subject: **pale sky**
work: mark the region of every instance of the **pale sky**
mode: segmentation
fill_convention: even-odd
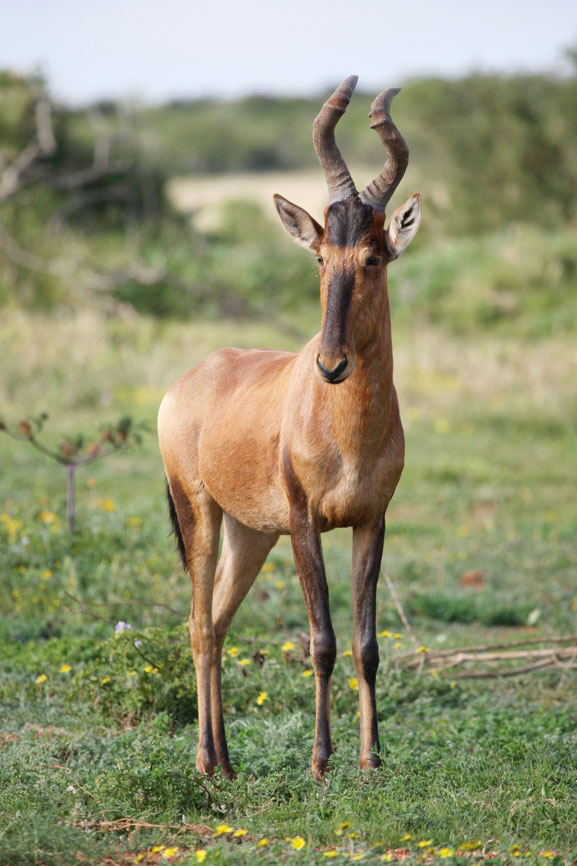
[[[577,3],[573,0],[397,0],[201,0],[7,0],[2,11],[0,39],[0,67],[43,70],[56,96],[75,103],[103,97],[133,97],[156,101],[177,97],[236,96],[251,93],[315,93],[353,73],[360,75],[360,88],[377,89],[402,83],[407,77],[431,74],[454,76],[469,72],[564,71],[563,49],[577,46]]]

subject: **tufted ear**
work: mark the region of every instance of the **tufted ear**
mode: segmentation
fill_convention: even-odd
[[[420,225],[421,219],[421,196],[416,192],[409,198],[407,202],[395,210],[385,234],[387,252],[390,260],[396,259],[408,245],[415,235]]]
[[[323,231],[322,227],[309,215],[307,211],[284,198],[278,194],[274,194],[275,205],[281,220],[285,228],[293,237],[298,244],[308,249],[318,252]]]

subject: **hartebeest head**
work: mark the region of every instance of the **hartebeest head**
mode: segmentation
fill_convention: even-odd
[[[359,194],[335,141],[334,131],[336,124],[346,109],[357,82],[357,76],[349,76],[324,104],[313,124],[313,143],[327,182],[329,197],[324,228],[302,208],[279,195],[275,195],[275,203],[284,226],[298,244],[313,251],[320,265],[322,321],[322,329],[315,369],[318,376],[332,384],[343,382],[355,369],[358,353],[374,332],[387,292],[386,265],[398,257],[415,235],[421,220],[421,200],[418,194],[412,195],[405,204],[395,210],[385,230],[385,208],[404,174],[408,163],[408,146],[390,117],[390,103],[399,90],[394,88],[382,92],[373,102],[369,116],[387,150],[387,159],[382,172]]]

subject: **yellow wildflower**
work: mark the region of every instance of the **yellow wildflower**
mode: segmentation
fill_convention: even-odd
[[[313,675],[313,671],[309,669],[305,669],[302,673],[302,676],[306,677],[310,677]]]
[[[205,849],[197,849],[196,853],[195,851],[197,862],[202,862],[205,860],[206,856],[207,853]]]
[[[335,835],[339,836],[343,835],[343,831],[348,827],[350,826],[350,822],[346,821],[344,821],[339,824],[335,830]]]
[[[386,854],[381,855],[380,859],[383,861],[388,862],[392,862],[395,856],[391,853],[384,853]]]
[[[55,523],[58,519],[58,516],[54,512],[43,510],[38,515],[40,521],[49,524]]]
[[[165,846],[159,845],[157,846],[155,846],[152,848],[150,853],[158,853],[164,850]]]
[[[433,840],[422,840],[417,843],[418,848],[426,848],[431,846]]]
[[[101,683],[103,685],[109,682],[110,681],[110,677],[107,676],[107,677],[102,678]]]
[[[388,638],[392,636],[390,631],[388,630],[384,630],[379,633],[379,636]]]
[[[135,527],[139,527],[142,523],[142,519],[141,518],[137,516],[133,516],[126,519],[126,525]]]
[[[53,573],[50,569],[46,569],[40,574],[41,579],[46,580],[52,579]]]
[[[342,652],[342,656],[345,657],[352,656],[352,651],[351,649],[347,649]]]
[[[129,526],[142,526],[142,518],[140,517],[127,517],[126,520],[126,525]]]
[[[274,585],[276,589],[280,590],[284,589],[286,585],[284,581],[282,580],[277,580]]]
[[[163,857],[167,858],[168,859],[172,858],[180,849],[177,846],[169,848],[165,848],[163,852]]]
[[[352,831],[347,834],[350,839],[360,838],[360,834],[358,832]]]
[[[474,842],[466,842],[462,843],[459,847],[462,851],[473,851],[482,846],[482,840],[478,840]]]
[[[243,829],[239,829],[235,831],[234,830],[233,837],[241,837],[247,834],[247,830]]]
[[[447,847],[443,847],[438,852],[441,858],[446,858],[450,857],[454,855],[454,850]]]
[[[407,833],[402,837],[402,841],[408,841],[412,839],[413,837],[413,835],[409,833]]]
[[[301,836],[297,836],[290,839],[292,847],[296,850],[301,850],[306,844],[305,839]]]
[[[232,647],[231,647],[227,650],[227,654],[232,658],[236,658],[240,653],[240,649],[238,647],[234,646]]]
[[[348,680],[348,684],[351,689],[354,690],[358,690],[358,681],[357,677],[350,677]]]
[[[260,706],[262,706],[266,700],[267,700],[268,696],[267,692],[263,691],[261,691],[256,700],[257,704]]]
[[[238,664],[242,665],[240,666],[245,666],[250,664],[251,663],[251,659],[249,658],[238,659]]]
[[[418,647],[416,651],[418,653],[426,653],[429,651],[427,646],[426,645],[422,645]]]
[[[334,850],[329,850],[331,851],[327,851],[323,852],[323,856],[328,858],[331,857],[336,857],[338,853],[338,852]]]
[[[41,684],[47,681],[48,678],[46,674],[40,674],[35,680],[35,684]]]
[[[62,673],[67,673],[71,671],[71,666],[67,664],[63,664],[60,668],[59,672]]]
[[[264,847],[268,845],[269,844],[269,840],[267,838],[263,838],[259,840],[257,844],[258,847]]]
[[[439,434],[446,434],[450,429],[450,424],[446,419],[442,418],[435,419],[434,426],[435,432]]]
[[[104,511],[109,512],[110,512],[114,511],[116,507],[114,502],[110,499],[106,499],[102,500],[101,505]]]
[[[214,833],[215,837],[225,834],[230,833],[234,831],[234,827],[227,824],[222,824],[217,826]]]
[[[295,648],[295,644],[291,641],[287,641],[282,645],[281,649],[283,652],[287,652]]]

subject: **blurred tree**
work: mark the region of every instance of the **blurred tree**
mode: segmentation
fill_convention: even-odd
[[[167,271],[165,265],[147,261],[145,246],[152,228],[167,212],[164,191],[165,176],[156,168],[142,164],[128,113],[115,106],[93,107],[84,111],[72,111],[53,103],[43,81],[3,72],[0,76],[0,253],[0,302],[17,302],[42,308],[57,303],[74,303],[75,297],[87,290],[109,299],[117,287],[132,284],[147,287],[166,279]],[[175,222],[181,222],[177,216],[171,214]]]
[[[312,122],[325,93],[309,99],[282,99],[259,95],[231,102],[208,100],[178,101],[155,107],[128,108],[104,101],[81,111],[52,103],[43,80],[0,72],[0,303],[47,308],[56,304],[75,307],[88,302],[110,311],[130,307],[156,316],[202,314],[265,316],[308,297],[313,270],[250,205],[229,207],[220,231],[205,234],[173,210],[164,193],[166,179],[177,174],[296,169],[317,164],[311,141]],[[513,223],[524,223],[552,233],[577,221],[577,49],[568,50],[569,70],[563,78],[544,75],[473,75],[453,80],[434,78],[408,81],[394,105],[395,119],[411,146],[410,175],[424,196],[428,215],[422,230],[439,237],[470,236],[496,232]],[[367,110],[374,94],[356,94],[337,136],[350,164],[381,165],[384,157],[378,137],[368,131]]]

